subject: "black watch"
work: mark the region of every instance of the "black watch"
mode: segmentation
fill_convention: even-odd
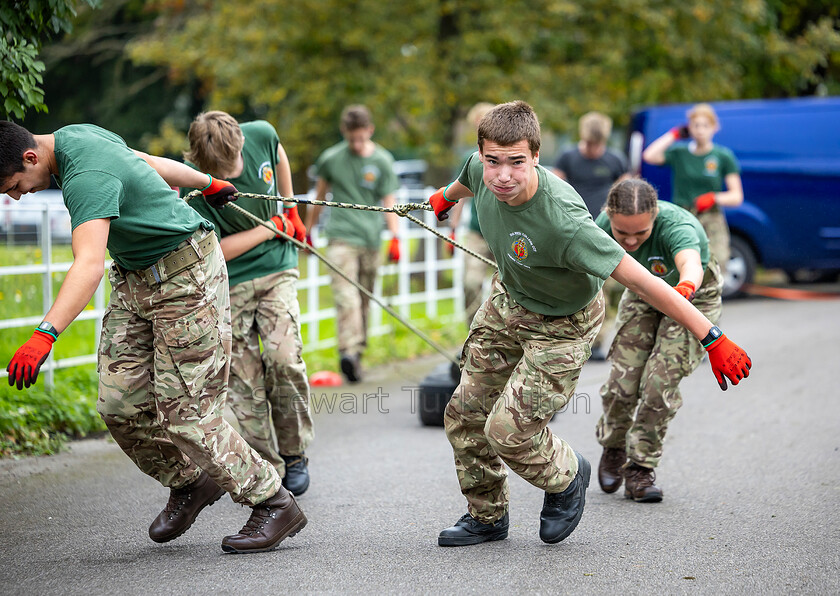
[[[43,332],[47,333],[51,335],[57,340],[59,333],[52,324],[46,321],[43,321],[38,325],[36,329]]]
[[[707,335],[701,340],[701,344],[702,344],[704,348],[707,348],[719,338],[723,335],[722,331],[717,326],[713,326],[709,331]]]

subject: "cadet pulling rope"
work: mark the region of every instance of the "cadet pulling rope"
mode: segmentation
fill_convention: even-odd
[[[309,251],[327,266],[345,279],[370,299],[379,305],[389,314],[453,363],[459,364],[445,349],[416,327],[404,319],[380,299],[358,283],[346,275],[326,257],[312,247],[305,244],[288,235],[283,231],[238,206],[233,201],[224,206],[229,207],[242,214],[258,224],[281,236],[301,250]],[[272,198],[265,195],[256,195],[248,193],[236,193],[236,196],[242,196],[250,198]],[[196,197],[201,195],[200,191],[193,191],[184,198],[187,202]],[[292,200],[279,197],[276,200],[290,201]],[[321,204],[327,202],[312,201],[312,204]],[[332,206],[345,205],[349,207],[349,204],[333,204]],[[374,208],[366,208],[366,210],[382,210]],[[412,204],[411,208],[416,208]]]

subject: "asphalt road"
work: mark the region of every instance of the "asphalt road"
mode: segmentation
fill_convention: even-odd
[[[76,442],[69,452],[52,457],[0,462],[1,587],[5,594],[270,594],[303,592],[544,593],[840,593],[840,403],[835,376],[839,365],[840,302],[786,302],[752,299],[727,303],[721,328],[749,352],[755,364],[750,379],[724,393],[718,389],[707,363],[682,384],[685,404],[671,425],[657,479],[666,496],[661,504],[640,504],[600,492],[594,473],[584,516],[577,530],[561,544],[545,545],[537,538],[542,493],[511,474],[511,533],[506,541],[461,548],[439,548],[436,536],[466,510],[457,486],[450,448],[440,428],[419,426],[410,391],[440,359],[396,363],[386,370],[370,371],[365,382],[319,398],[315,440],[310,448],[312,486],[300,500],[310,525],[271,554],[224,555],[219,547],[222,536],[239,530],[250,512],[225,498],[204,512],[184,536],[163,546],[148,539],[146,527],[166,502],[167,491],[140,473],[113,443],[104,439]],[[574,405],[553,421],[551,427],[596,465],[601,452],[593,432],[600,409],[598,391],[609,365],[592,362],[585,366]]]

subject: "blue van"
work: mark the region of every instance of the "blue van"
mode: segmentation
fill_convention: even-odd
[[[783,269],[792,280],[834,280],[840,272],[840,97],[711,102],[720,119],[720,131],[715,135],[714,142],[729,147],[740,162],[745,201],[738,208],[726,208],[725,212],[730,229],[732,254],[724,295],[730,297],[738,295],[743,285],[751,282],[757,266]],[[644,107],[633,114],[628,142],[631,167],[656,187],[663,199],[671,199],[670,168],[644,164],[640,153],[648,144],[671,128],[686,121],[686,113],[693,104]]]

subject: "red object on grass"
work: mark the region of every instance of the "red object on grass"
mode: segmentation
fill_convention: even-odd
[[[341,375],[332,371],[319,371],[310,375],[310,386],[341,386],[343,381]]]

